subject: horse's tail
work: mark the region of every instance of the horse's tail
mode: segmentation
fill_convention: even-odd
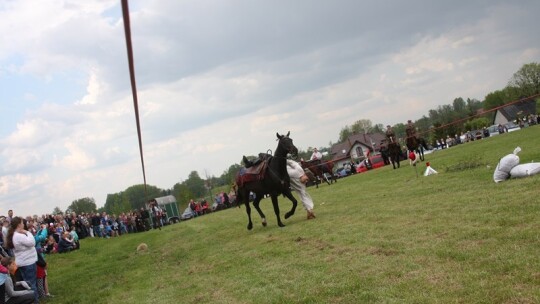
[[[240,171],[236,173],[235,178],[235,182],[234,182],[232,187],[235,193],[236,199],[236,204],[239,209],[241,205],[243,202],[244,204],[244,199],[242,196],[242,191],[240,191],[241,186],[242,184],[241,180]]]

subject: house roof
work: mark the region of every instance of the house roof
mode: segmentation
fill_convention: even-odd
[[[497,109],[508,121],[515,120],[518,114],[523,115],[536,114],[536,101],[530,99],[523,101],[519,102]]]
[[[385,135],[381,133],[368,133],[366,134],[355,134],[351,135],[343,142],[335,144],[332,147],[330,153],[334,159],[341,158],[344,156],[342,152],[344,149],[346,152],[346,156],[349,156],[351,148],[356,144],[354,143],[359,143],[369,148],[370,151],[374,152],[372,145],[377,146],[379,145],[381,141],[385,139]]]

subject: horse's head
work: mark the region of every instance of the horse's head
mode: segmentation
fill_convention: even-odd
[[[295,158],[296,158],[298,154],[298,150],[296,146],[293,144],[293,140],[289,137],[290,133],[290,131],[285,135],[281,135],[278,133],[276,133],[279,142],[278,145],[278,149],[276,149],[276,154],[280,148],[281,149],[285,151],[286,151],[286,153],[290,154]]]

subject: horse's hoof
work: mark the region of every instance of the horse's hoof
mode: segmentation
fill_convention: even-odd
[[[252,223],[250,223],[247,225],[247,229],[249,230],[252,230],[253,226]]]
[[[295,213],[293,212],[287,212],[285,215],[285,219],[288,219],[290,217]]]
[[[280,227],[284,227],[286,226],[282,223],[278,223],[278,226]]]
[[[263,219],[262,222],[262,226],[266,227],[267,226],[267,222],[266,219]]]

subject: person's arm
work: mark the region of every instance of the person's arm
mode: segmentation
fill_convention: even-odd
[[[15,297],[22,296],[26,294],[31,294],[35,293],[31,290],[14,290],[14,286],[11,277],[8,276],[8,277],[5,282],[5,293],[10,297]]]
[[[42,225],[41,229],[38,231],[34,237],[35,241],[35,243],[40,243],[46,240],[48,236],[48,232],[45,225]]]
[[[14,244],[17,243],[25,247],[35,247],[35,240],[33,236],[30,232],[26,231],[24,232],[26,233],[19,233],[17,232],[15,233],[13,238],[14,238],[13,242]]]

